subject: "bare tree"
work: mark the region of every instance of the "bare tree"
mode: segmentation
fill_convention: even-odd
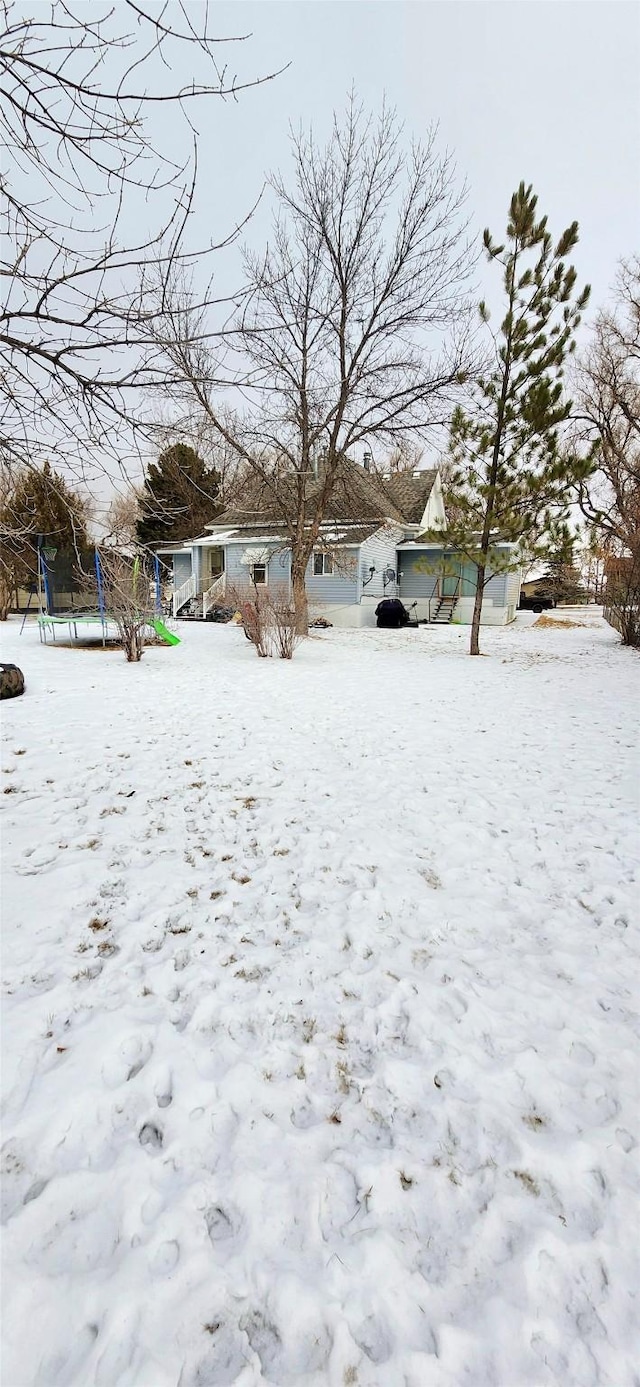
[[[190,400],[191,407],[183,417],[159,418],[155,426],[155,435],[163,449],[182,443],[190,447],[205,460],[208,469],[214,469],[219,479],[220,502],[226,507],[235,500],[246,478],[246,466],[239,456],[237,448],[223,436],[208,415],[198,406],[194,409]],[[220,412],[227,436],[233,439],[237,426],[234,410],[222,408]]]
[[[194,201],[197,171],[197,113],[209,98],[232,97],[267,77],[241,83],[220,62],[220,41],[209,32],[208,6],[152,5],[146,0],[121,0],[114,6],[75,4],[67,0],[27,8],[2,0],[0,7],[0,127],[4,146],[1,190],[5,256],[2,272],[4,290],[0,312],[0,454],[10,465],[32,466],[53,454],[80,478],[122,456],[122,434],[140,424],[140,394],[161,384],[148,350],[150,325],[157,310],[156,290],[197,251],[207,253],[211,246],[185,248],[184,229]],[[153,141],[149,118],[161,107],[182,123],[184,157],[177,164]],[[194,75],[186,83],[177,75],[181,66]]]
[[[298,630],[306,632],[308,620],[305,573],[345,456],[359,445],[387,448],[419,440],[449,415],[452,393],[470,363],[464,290],[471,263],[462,214],[463,199],[449,154],[439,154],[433,129],[424,144],[406,148],[395,116],[384,108],[377,119],[367,118],[352,98],[342,122],[336,118],[327,145],[320,148],[311,132],[292,137],[293,169],[291,184],[276,176],[271,185],[278,204],[271,243],[263,256],[246,254],[247,294],[231,340],[234,354],[225,358],[211,348],[207,322],[179,281],[170,302],[165,294],[164,345],[172,379],[183,378],[182,400],[191,398],[255,479],[263,513],[270,510],[282,525],[291,553],[291,575]],[[234,366],[247,407],[241,421],[223,413],[221,379]]]
[[[105,612],[108,620],[116,625],[119,635],[119,641],[128,662],[140,662],[154,616],[153,587],[153,576],[146,560],[138,556],[133,558],[103,547],[100,552],[100,568]]]
[[[400,438],[386,454],[378,460],[371,457],[370,466],[372,471],[381,478],[406,474],[412,475],[420,466],[424,453],[424,448],[412,438]]]
[[[598,314],[590,346],[579,362],[576,374],[579,397],[578,435],[583,443],[599,442],[599,464],[597,472],[579,487],[579,504],[594,539],[605,552],[606,602],[626,643],[640,644],[640,256],[621,264],[616,285],[616,298],[612,309]]]
[[[131,550],[137,546],[137,527],[140,516],[140,493],[135,487],[130,487],[113,495],[105,519],[105,527],[106,531],[103,542],[112,546]]]

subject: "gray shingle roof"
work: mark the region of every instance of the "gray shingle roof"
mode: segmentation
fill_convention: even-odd
[[[367,470],[346,458],[333,486],[324,514],[324,521],[373,521],[394,520],[402,523],[417,524],[421,519],[436,476],[435,469],[417,473],[400,473],[386,478]],[[295,488],[297,479],[293,473],[290,479],[282,476],[275,485],[254,475],[248,480],[230,508],[217,517],[215,528],[259,523],[277,526],[286,521],[285,510],[293,510],[295,506]],[[306,511],[309,518],[313,517],[321,489],[321,479],[311,478],[306,489]]]
[[[413,474],[409,473],[398,473],[389,477],[384,480],[384,489],[391,497],[405,522],[419,525],[434,484],[437,472],[434,468]]]

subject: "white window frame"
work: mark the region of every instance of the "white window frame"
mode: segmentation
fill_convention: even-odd
[[[314,550],[313,555],[313,577],[336,576],[335,560],[333,554],[324,550]],[[322,559],[322,572],[316,572],[316,559]],[[330,568],[326,567],[328,561]]]
[[[222,566],[220,570],[214,572],[213,567],[213,558],[216,551],[215,546],[208,546],[208,552],[209,556],[208,561],[208,575],[211,581],[215,581],[216,578],[223,575],[226,569],[225,554],[224,548],[222,546]]]
[[[249,567],[250,581],[254,587],[268,586],[268,562],[257,562],[251,564]],[[255,576],[254,576],[256,567],[264,570],[264,580],[256,582]]]

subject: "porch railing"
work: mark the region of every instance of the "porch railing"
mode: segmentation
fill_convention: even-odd
[[[225,574],[223,573],[203,592],[202,599],[202,616],[206,619],[208,613],[215,604],[224,596],[225,590]]]
[[[172,614],[175,619],[182,607],[196,595],[197,584],[195,575],[191,575],[182,585],[173,591],[172,596]]]

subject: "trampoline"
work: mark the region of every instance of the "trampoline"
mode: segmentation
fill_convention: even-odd
[[[65,630],[68,641],[81,641],[84,635],[99,629],[102,647],[108,643],[110,622],[105,599],[105,588],[98,547],[72,549],[56,547],[46,536],[39,536],[37,549],[38,565],[38,626],[40,643],[56,642],[56,633]],[[156,556],[154,563],[155,608],[158,615],[161,610],[161,582],[159,561]],[[168,643],[178,643],[178,638],[171,635],[157,619],[148,625]],[[28,607],[22,625],[28,614]]]
[[[56,628],[67,627],[68,638],[78,640],[82,638],[78,636],[78,626],[101,627],[102,645],[106,645],[108,630],[108,620],[99,614],[87,614],[73,613],[54,615],[42,613],[38,617],[38,625],[40,642],[46,644],[50,636],[55,644],[56,636]]]

